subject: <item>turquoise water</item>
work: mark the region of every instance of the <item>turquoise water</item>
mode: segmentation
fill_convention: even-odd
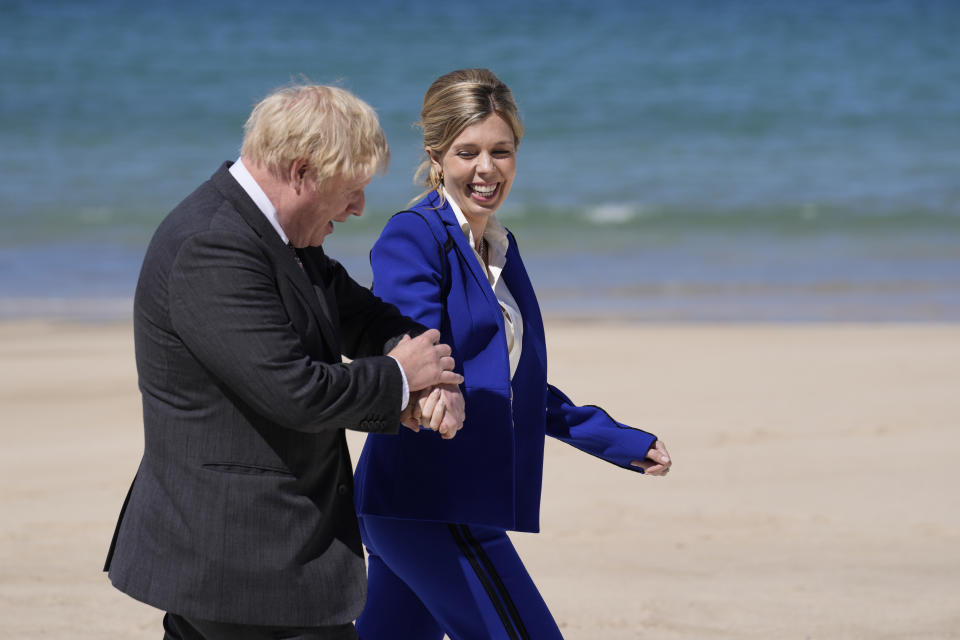
[[[960,320],[960,52],[960,4],[951,0],[897,1],[564,2],[482,3],[386,2],[163,2],[144,7],[118,1],[6,2],[0,8],[0,315],[125,316],[148,236],[162,216],[239,147],[242,124],[252,104],[271,89],[301,76],[350,88],[377,108],[393,150],[391,171],[370,186],[366,216],[338,229],[327,245],[363,281],[369,281],[366,252],[386,218],[417,192],[409,180],[421,152],[414,123],[425,88],[436,76],[456,67],[488,66],[513,88],[528,132],[520,148],[518,178],[501,216],[517,235],[545,309],[553,314],[592,315],[597,308],[639,319],[724,320]]]

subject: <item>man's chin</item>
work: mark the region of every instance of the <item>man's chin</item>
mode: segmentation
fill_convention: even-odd
[[[321,246],[326,238],[334,232],[333,223],[328,223],[328,226],[322,229],[317,231],[317,233],[312,236],[310,240],[310,246]]]

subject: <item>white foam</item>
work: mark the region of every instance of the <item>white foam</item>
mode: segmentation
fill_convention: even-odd
[[[595,223],[604,224],[620,224],[628,222],[634,219],[639,213],[638,209],[635,205],[621,204],[611,204],[601,205],[587,211],[585,215],[588,220]]]

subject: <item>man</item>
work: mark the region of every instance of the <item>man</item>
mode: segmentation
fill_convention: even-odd
[[[145,453],[121,513],[105,566],[114,585],[128,595],[166,611],[165,639],[301,638],[305,640],[357,638],[351,621],[362,611],[366,588],[363,555],[353,504],[351,463],[343,429],[395,433],[401,420],[413,429],[421,417],[450,438],[463,423],[463,398],[448,391],[460,382],[448,346],[437,344],[440,335],[413,322],[354,282],[320,247],[335,223],[363,213],[365,185],[388,162],[387,142],[371,107],[349,93],[334,87],[302,86],[276,91],[256,106],[246,124],[241,159],[224,165],[165,218],[154,235],[144,259],[134,303],[134,333],[145,429]],[[426,402],[431,390],[441,385],[448,404]]]

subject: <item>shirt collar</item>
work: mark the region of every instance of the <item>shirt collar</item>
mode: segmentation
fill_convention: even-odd
[[[243,189],[251,198],[279,235],[284,244],[289,244],[289,239],[278,222],[275,207],[263,190],[250,173],[243,163],[242,157],[230,166],[229,171]]]

